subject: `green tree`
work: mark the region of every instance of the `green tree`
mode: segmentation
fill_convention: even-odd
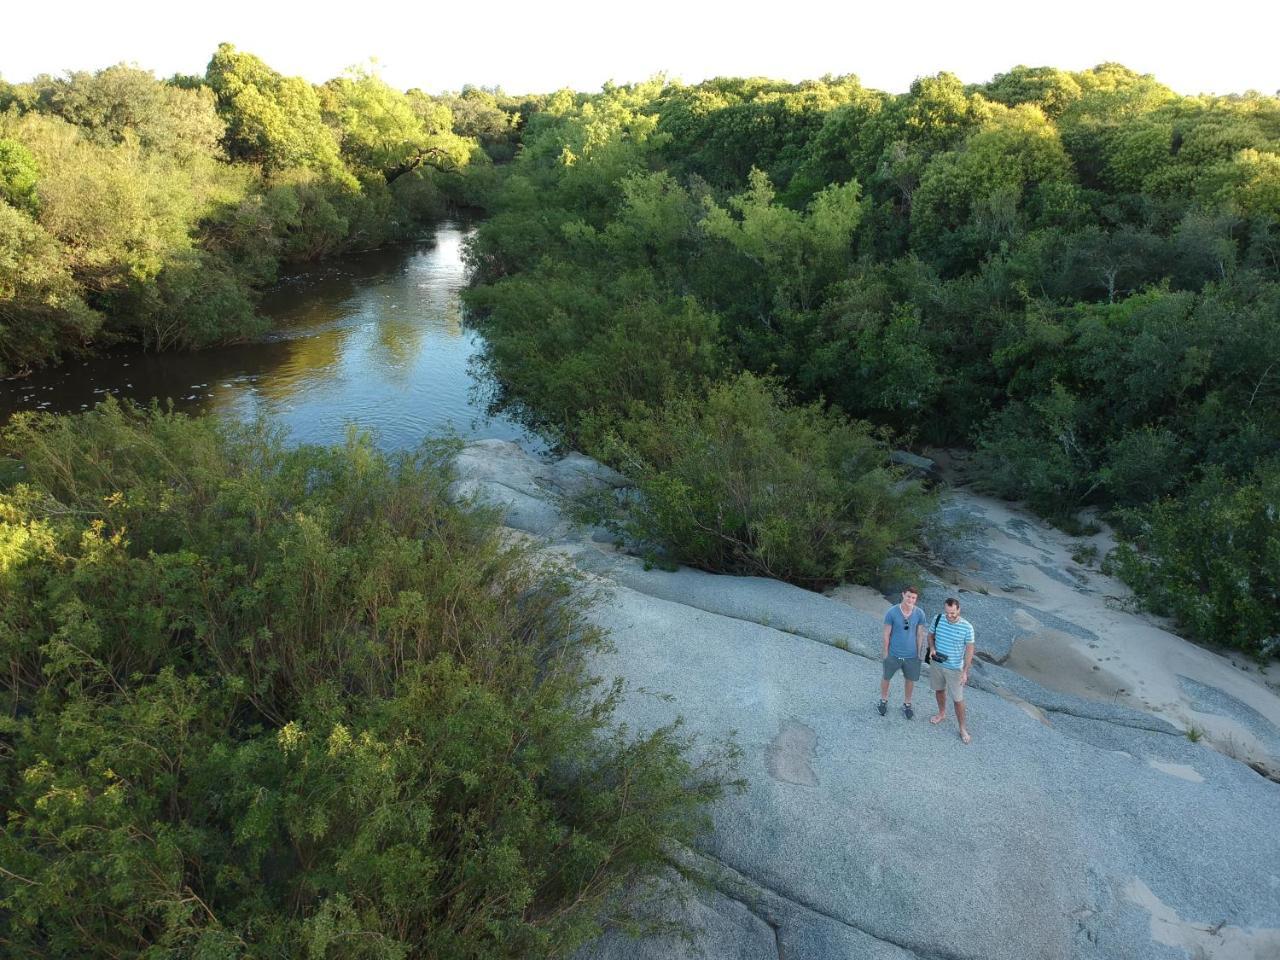
[[[64,351],[88,346],[101,324],[103,318],[84,303],[80,289],[67,266],[59,244],[25,213],[0,201],[0,373],[9,374],[31,365],[46,363]]]
[[[1235,155],[1223,171],[1225,183],[1224,195],[1245,215],[1269,218],[1280,223],[1280,151],[1270,150],[1244,149]]]
[[[219,111],[227,124],[227,149],[232,158],[260,163],[270,172],[297,167],[314,170],[339,180],[350,177],[342,163],[337,138],[321,117],[321,99],[315,88],[301,78],[281,76],[257,57],[224,43],[217,48],[206,69],[206,81],[217,96]]]
[[[996,75],[991,81],[980,88],[986,97],[1011,107],[1027,104],[1036,105],[1048,117],[1055,120],[1083,96],[1083,90],[1078,79],[1069,72],[1051,67],[1029,67],[1020,64],[1006,73]]]
[[[448,107],[420,95],[412,98],[392,88],[374,73],[364,69],[353,69],[344,76],[329,82],[324,88],[328,114],[341,133],[341,147],[344,158],[353,169],[375,174],[390,182],[424,164],[449,169],[460,167],[467,161],[475,144],[453,133],[453,119]]]
[[[63,79],[51,81],[41,92],[41,107],[84,129],[95,142],[106,144],[120,143],[126,136],[136,137],[143,146],[185,157],[214,155],[226,128],[216,111],[213,92],[204,87],[185,88],[159,81],[151,72],[122,64],[94,72],[73,72]]]
[[[923,173],[911,207],[912,246],[923,256],[936,256],[934,250],[968,265],[1000,244],[1015,238],[1026,225],[1022,209],[1030,189],[1047,183],[1069,181],[1073,170],[1054,127],[1036,107],[1025,105],[997,112],[991,121],[969,137],[960,148],[935,155]]]
[[[36,186],[38,179],[38,167],[35,157],[19,142],[9,139],[0,139],[0,198],[17,208],[34,214],[38,208]]]
[[[865,210],[860,198],[860,186],[856,181],[827,187],[816,195],[803,214],[777,203],[772,185],[762,171],[752,170],[747,191],[729,199],[727,209],[708,199],[702,227],[710,238],[722,241],[757,272],[759,279],[756,285],[764,295],[754,304],[759,321],[767,325],[771,311],[791,307],[803,310],[817,305],[822,291],[852,259],[852,238]]]
[[[1188,635],[1207,643],[1240,647],[1263,658],[1273,656],[1280,644],[1276,623],[1280,613],[1280,519],[1274,506],[1280,501],[1280,465],[1273,461],[1259,464],[1252,476],[1237,481],[1212,468],[1180,498],[1162,500],[1129,515],[1129,524],[1138,530],[1134,544],[1122,544],[1112,559],[1116,569],[1152,609],[1175,618]]]
[[[453,120],[453,130],[458,136],[476,140],[494,161],[508,161],[514,158],[519,138],[519,129],[525,118],[520,106],[498,90],[492,91],[472,86],[464,86],[460,93],[453,95],[447,94],[438,99],[449,109]]]

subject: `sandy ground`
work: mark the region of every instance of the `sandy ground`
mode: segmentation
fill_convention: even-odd
[[[1084,565],[1072,558],[1091,546],[1100,560],[1116,544],[1109,529],[1088,537],[1071,537],[1015,504],[976,494],[958,485],[946,495],[979,516],[985,528],[980,536],[995,551],[1013,562],[1019,589],[1005,591],[972,569],[935,569],[937,576],[966,589],[1007,597],[1085,628],[1098,636],[1093,642],[1044,627],[1028,617],[1005,666],[1046,687],[1087,698],[1137,707],[1166,719],[1227,754],[1280,774],[1280,660],[1263,666],[1240,653],[1210,650],[1175,635],[1169,622],[1136,610],[1131,591],[1121,582],[1098,571],[1096,560]],[[1179,680],[1179,675],[1223,692],[1260,716],[1253,718],[1209,711]],[[885,607],[884,597],[867,587],[841,587],[837,596],[854,606],[879,615]],[[1076,587],[1048,575],[1040,567],[1051,556],[1050,567],[1076,581]]]

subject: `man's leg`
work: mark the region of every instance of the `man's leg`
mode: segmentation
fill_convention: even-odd
[[[882,717],[887,713],[887,703],[891,678],[898,668],[896,659],[889,655],[882,661],[882,677],[880,697],[877,709]]]
[[[959,725],[959,729],[961,738],[964,743],[969,743],[972,739],[967,729],[966,724],[965,703],[961,700],[955,700],[955,709]]]
[[[903,708],[904,716],[909,720],[913,718],[912,699],[915,684],[920,678],[921,661],[916,658],[910,658],[903,661],[904,687],[904,703]]]
[[[934,724],[940,723],[946,716],[946,688],[945,679],[940,672],[942,668],[932,662],[929,667],[930,671],[930,686],[934,690],[939,712],[930,718],[930,722]]]
[[[930,722],[934,724],[942,722],[946,716],[946,696],[945,689],[935,690],[935,696],[938,706],[938,712],[930,718]]]

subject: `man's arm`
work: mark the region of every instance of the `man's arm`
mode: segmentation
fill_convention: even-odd
[[[964,659],[961,676],[961,681],[962,685],[967,683],[970,668],[976,646],[976,636],[971,627],[969,638],[965,646],[965,650]]]
[[[923,618],[917,625],[916,637],[917,645],[917,658],[921,658],[923,654],[923,650],[929,645],[929,637],[928,632],[925,626],[925,621]]]
[[[886,658],[889,653],[889,646],[892,629],[890,624],[886,622],[883,627],[882,635],[883,645],[883,651],[882,658]]]

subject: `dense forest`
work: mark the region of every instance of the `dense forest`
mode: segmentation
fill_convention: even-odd
[[[848,577],[872,583],[920,542],[933,497],[892,464],[894,447],[968,449],[978,482],[1072,529],[1089,507],[1117,526],[1123,543],[1107,562],[1192,638],[1274,654],[1280,597],[1280,99],[1255,94],[1190,98],[1114,63],[1079,72],[1020,67],[975,86],[942,72],[898,95],[865,88],[851,75],[795,84],[749,79],[607,85],[598,93],[400,92],[363,69],[315,86],[224,44],[201,75],[162,79],[131,65],[0,85],[0,371],[11,374],[119,343],[170,351],[247,338],[263,329],[255,299],[288,265],[416,237],[452,204],[487,212],[469,247],[471,320],[484,334],[495,403],[564,448],[580,448],[627,473],[640,494],[578,505],[656,561],[775,576],[816,588]],[[584,666],[597,643],[580,583],[504,539],[495,514],[452,501],[449,443],[388,458],[357,433],[337,449],[288,446],[269,424],[246,425],[109,403],[81,416],[17,414],[0,437],[0,629],[7,707],[0,719],[0,946],[11,957],[567,957],[606,922],[626,922],[618,890],[666,867],[668,843],[695,837],[706,805],[732,781],[733,745],[690,747],[676,727],[637,736],[613,725],[620,686],[599,687]]]

